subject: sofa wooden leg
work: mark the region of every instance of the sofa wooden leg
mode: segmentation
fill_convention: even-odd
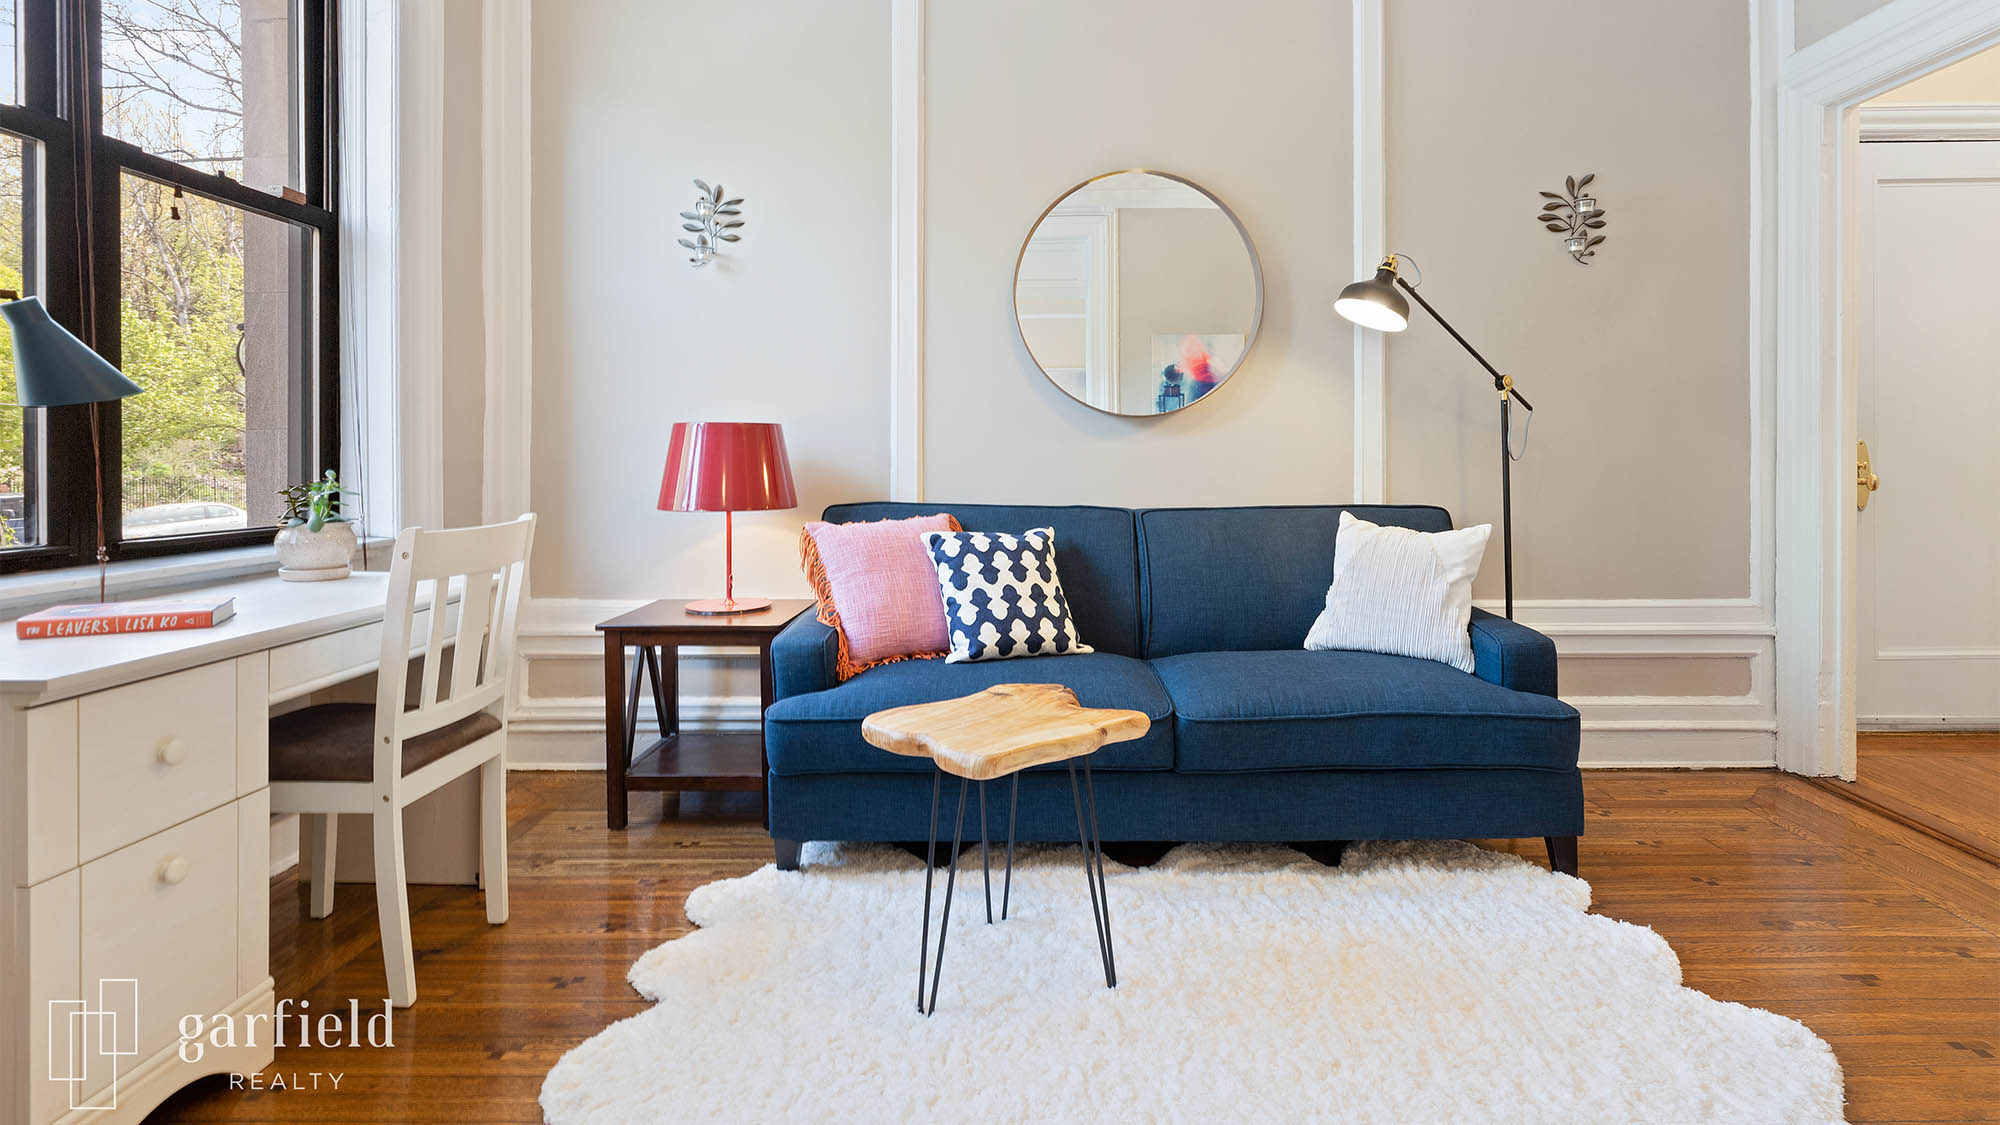
[[[1289,846],[1303,853],[1323,866],[1330,868],[1338,868],[1349,842],[1342,840],[1323,840],[1321,841],[1293,841]]]
[[[802,842],[773,838],[775,867],[786,872],[799,870]]]
[[[1544,837],[1551,870],[1576,877],[1579,869],[1578,850],[1578,837],[1574,836]]]
[[[1153,866],[1176,845],[1168,842],[1103,841],[1102,846],[1105,855],[1125,866],[1143,868]]]

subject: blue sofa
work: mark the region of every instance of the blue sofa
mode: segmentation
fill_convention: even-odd
[[[922,660],[887,664],[838,684],[835,633],[807,613],[790,624],[773,643],[773,702],[765,714],[769,824],[780,868],[796,868],[802,841],[920,841],[930,830],[932,765],[871,748],[860,735],[864,716],[892,706],[948,699],[1006,682],[1055,682],[1069,686],[1085,706],[1136,709],[1153,720],[1148,736],[1104,749],[1092,757],[1101,835],[1106,841],[1326,841],[1368,839],[1545,837],[1553,867],[1575,873],[1576,839],[1584,829],[1577,711],[1559,700],[1553,642],[1525,626],[1475,609],[1470,626],[1475,675],[1435,662],[1373,653],[1306,651],[1301,644],[1330,584],[1340,506],[1143,509],[876,502],[834,505],[823,516],[830,522],[866,521],[948,511],[969,531],[1054,527],[1058,569],[1081,636],[1094,653],[961,664]],[[1077,832],[1065,770],[1053,765],[1022,777],[1016,836],[1022,841],[1075,841]],[[1450,529],[1449,513],[1429,506],[1349,505],[1358,518],[1427,531]]]

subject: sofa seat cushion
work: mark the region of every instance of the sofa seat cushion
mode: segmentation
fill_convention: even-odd
[[[1166,692],[1151,667],[1143,660],[1107,653],[1089,653],[1000,662],[948,664],[934,658],[879,665],[833,688],[780,699],[766,711],[765,736],[771,772],[782,775],[932,770],[929,759],[903,757],[868,745],[860,733],[863,718],[890,707],[952,699],[1003,683],[1058,683],[1071,687],[1084,707],[1138,709],[1153,722],[1143,738],[1110,746],[1092,756],[1093,770],[1167,770],[1174,767],[1172,709]]]
[[[1174,704],[1178,768],[1183,772],[1250,772],[1313,769],[1518,768],[1572,771],[1578,766],[1579,715],[1573,708],[1552,697],[1509,690],[1434,661],[1365,652],[1285,650],[1193,653],[1156,659],[1152,663]]]

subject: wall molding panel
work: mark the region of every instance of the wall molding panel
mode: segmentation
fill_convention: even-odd
[[[482,512],[487,523],[512,519],[531,508],[532,369],[532,73],[532,0],[484,0],[482,15],[482,273],[485,383]]]
[[[1385,0],[1353,0],[1353,119],[1352,124],[1353,278],[1368,277],[1387,250],[1387,172],[1385,36]],[[1387,403],[1386,398],[1386,341],[1383,334],[1352,325],[1354,397],[1352,499],[1358,502],[1382,502],[1388,495]]]
[[[924,185],[926,0],[891,0],[891,216],[890,497],[899,501],[924,500]]]
[[[1751,662],[1750,691],[1740,696],[1627,695],[1565,696],[1583,715],[1583,759],[1585,766],[1710,768],[1773,765],[1775,747],[1773,631],[1762,611],[1748,600],[1548,600],[1517,602],[1517,618],[1553,637],[1564,659],[1583,660],[1733,658]],[[520,698],[510,714],[509,766],[520,769],[592,769],[603,767],[603,700],[599,694],[533,694],[532,665],[573,664],[585,684],[601,682],[603,650],[596,623],[644,604],[642,600],[531,598],[524,608],[518,644]],[[693,646],[682,649],[682,724],[689,729],[753,729],[759,716],[755,651]],[[649,707],[641,706],[641,736],[654,730]]]

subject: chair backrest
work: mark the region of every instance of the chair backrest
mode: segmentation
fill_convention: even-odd
[[[378,785],[401,778],[401,743],[506,702],[520,608],[524,596],[535,515],[528,513],[511,522],[453,530],[404,529],[394,546],[378,676],[374,776]],[[421,669],[414,701],[409,697],[411,649],[420,648]],[[413,635],[420,604],[427,606],[422,635]],[[446,646],[452,649],[450,677],[442,676]],[[455,611],[449,599],[457,591]]]

